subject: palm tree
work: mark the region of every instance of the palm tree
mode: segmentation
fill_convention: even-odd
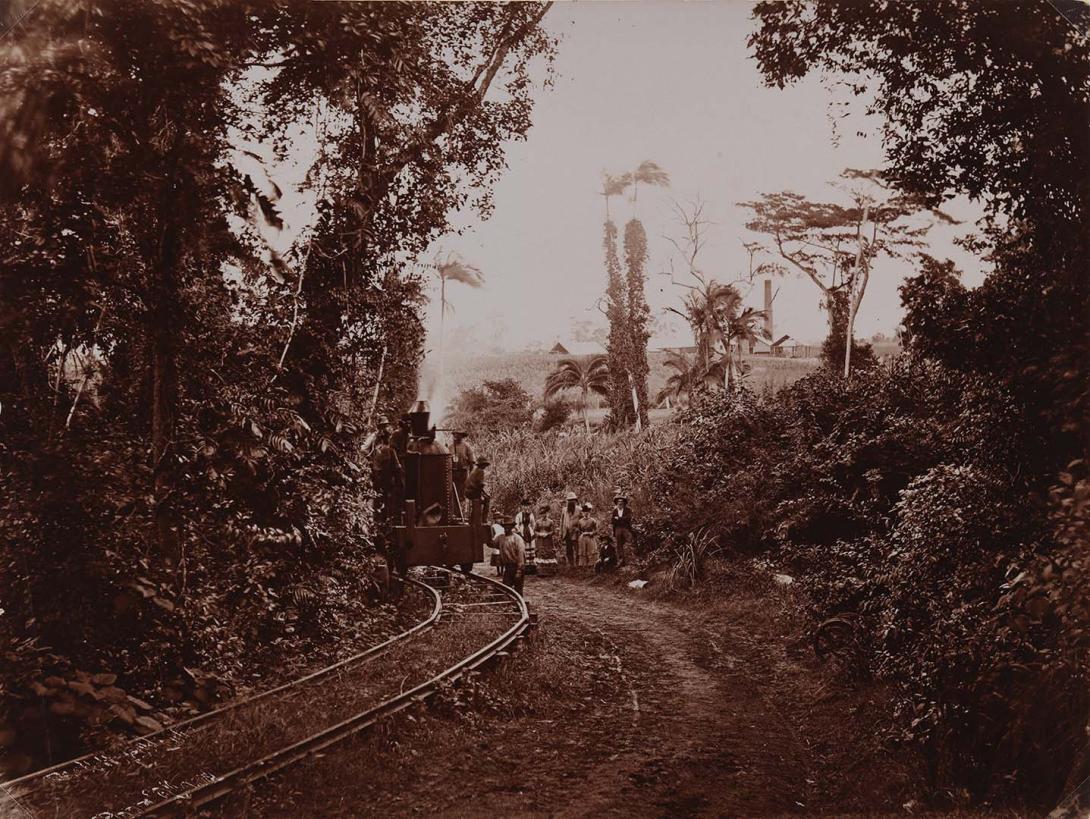
[[[606,222],[610,221],[609,199],[613,196],[618,196],[622,194],[633,181],[632,174],[628,173],[615,176],[607,173],[603,173],[603,188],[601,194],[605,200],[606,208]]]
[[[735,363],[733,352],[735,345],[740,349],[742,343],[757,340],[757,327],[764,317],[764,311],[741,307],[742,297],[737,288],[697,276],[699,284],[691,288],[685,299],[685,313],[678,311],[691,325],[697,345],[697,359],[694,363],[707,379],[713,376],[722,377],[726,391],[733,391],[735,370],[741,367],[741,360]],[[722,348],[722,359],[718,358],[717,348],[720,344]]]
[[[727,357],[727,389],[731,392],[734,388],[734,377],[731,371],[732,367],[740,376],[745,372],[741,352],[743,344],[756,342],[758,338],[757,330],[765,318],[765,311],[747,307],[743,311],[724,316],[725,342]],[[737,361],[732,361],[732,348],[737,348],[738,354]],[[768,339],[770,346],[773,339]]]
[[[665,187],[670,185],[669,175],[656,163],[650,160],[646,160],[630,175],[630,180],[633,187],[633,201],[636,201],[638,193],[638,185],[641,183]]]
[[[478,268],[460,260],[455,254],[449,253],[445,262],[440,262],[438,254],[432,266],[440,280],[440,321],[438,345],[439,369],[439,384],[445,383],[445,373],[444,334],[445,317],[448,311],[453,312],[453,308],[447,301],[445,293],[447,281],[459,282],[473,288],[481,288],[484,283],[483,274]]]
[[[440,354],[442,350],[444,318],[448,311],[453,311],[453,307],[446,301],[445,290],[448,281],[462,283],[470,287],[479,288],[483,286],[484,281],[482,272],[477,268],[464,262],[451,253],[447,257],[446,262],[439,262],[437,257],[433,265],[440,282],[440,298],[441,306],[439,344]]]
[[[577,388],[581,391],[582,403],[582,413],[586,432],[591,432],[586,410],[587,400],[591,392],[604,396],[609,394],[610,374],[606,355],[597,355],[582,363],[576,359],[564,359],[559,362],[556,369],[550,373],[546,380],[544,398],[548,400],[564,390]]]
[[[656,396],[656,405],[661,404],[664,399],[671,397],[678,401],[683,394],[688,398],[692,393],[698,382],[702,380],[700,372],[693,359],[680,352],[668,351],[664,364],[675,371],[668,376],[663,387]]]

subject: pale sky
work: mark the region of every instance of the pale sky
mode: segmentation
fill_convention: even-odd
[[[548,28],[561,36],[555,86],[538,92],[529,139],[507,147],[508,170],[495,188],[495,213],[484,223],[471,213],[459,216],[465,233],[440,239],[430,251],[456,252],[485,273],[486,288],[473,291],[455,283],[447,291],[456,313],[447,320],[448,340],[468,344],[471,337],[512,350],[569,338],[573,321],[604,321],[593,306],[606,287],[602,245],[604,207],[599,192],[602,171],[621,173],[650,158],[670,173],[672,184],[668,190],[640,189],[637,206],[649,238],[648,299],[656,316],[684,295],[663,276],[672,249],[661,235],[678,233],[670,201],[702,197],[714,225],[699,265],[707,275],[728,282],[744,272],[747,258],[741,242],[757,238],[744,230],[747,212],[735,205],[763,193],[790,190],[821,200],[838,196],[826,183],[846,167],[881,167],[878,136],[856,137],[860,127],[877,134],[877,124],[857,115],[840,122],[840,144],[834,148],[829,91],[813,78],[783,91],[764,87],[745,45],[752,3],[735,0],[712,2],[600,2],[558,2],[545,17]],[[793,275],[776,279],[775,331],[808,343],[824,337],[826,324],[814,283]],[[892,332],[902,318],[896,288],[912,267],[904,263],[877,265],[857,321],[859,336]],[[982,265],[949,242],[971,226],[933,230],[931,254],[955,259],[965,272],[965,284],[979,284]],[[673,319],[674,326],[651,343],[690,343],[688,329]],[[610,206],[621,233],[634,205],[616,197]],[[761,287],[758,283],[747,301],[760,307]],[[954,208],[957,217],[973,217],[972,207]],[[438,328],[434,303],[429,328]]]

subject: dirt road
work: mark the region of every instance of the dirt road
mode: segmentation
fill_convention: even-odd
[[[526,650],[417,715],[400,718],[376,736],[364,737],[257,790],[251,805],[235,805],[234,814],[292,816],[442,815],[447,816],[705,816],[830,815],[902,813],[912,798],[911,777],[903,758],[886,749],[878,734],[881,692],[853,689],[814,663],[772,601],[757,593],[698,607],[657,603],[623,587],[591,586],[580,580],[531,578],[525,593],[542,626]]]

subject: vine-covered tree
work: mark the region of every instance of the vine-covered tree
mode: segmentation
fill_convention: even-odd
[[[633,419],[629,376],[627,370],[629,356],[628,349],[631,342],[627,321],[628,306],[626,286],[618,255],[617,242],[617,228],[611,220],[607,220],[604,227],[604,239],[603,243],[607,276],[606,305],[605,313],[609,323],[609,333],[607,343],[607,356],[610,379],[609,399],[611,424],[616,427],[628,426]]]
[[[647,350],[650,333],[648,328],[649,310],[645,295],[645,269],[647,258],[647,248],[646,233],[640,220],[632,219],[626,224],[624,242],[626,269],[627,315],[627,331],[629,338],[627,352],[627,369],[632,395],[633,414],[637,430],[648,425],[648,390],[647,381],[649,370]]]

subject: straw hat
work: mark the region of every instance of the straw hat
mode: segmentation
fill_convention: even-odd
[[[568,501],[578,500],[578,497],[576,493],[570,490],[565,496],[565,500]]]
[[[582,505],[582,509],[586,511],[592,511],[594,508],[593,504],[589,502],[584,502]]]

